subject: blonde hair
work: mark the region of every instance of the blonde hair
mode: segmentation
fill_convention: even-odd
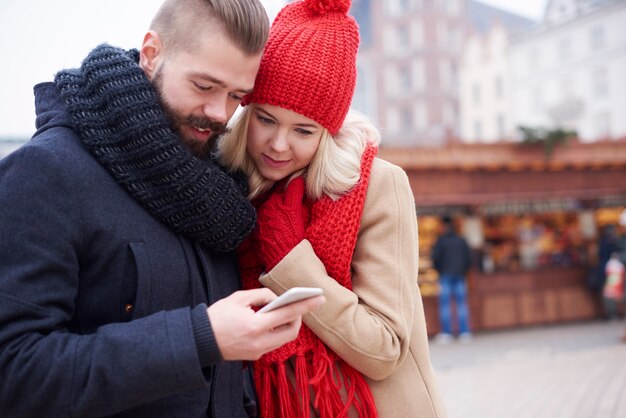
[[[380,133],[367,117],[356,111],[350,109],[337,135],[333,136],[325,128],[322,133],[319,146],[309,165],[304,169],[292,174],[290,179],[305,173],[307,195],[311,198],[316,199],[326,195],[335,200],[350,190],[357,182],[360,176],[360,162],[362,154],[368,144],[376,146],[380,143]],[[254,163],[247,153],[246,148],[248,127],[254,104],[246,106],[238,118],[232,124],[231,130],[221,138],[218,144],[218,155],[224,165],[232,171],[242,170],[248,177],[249,189],[248,197],[252,199],[268,190],[273,186],[274,182],[264,178],[257,169]]]

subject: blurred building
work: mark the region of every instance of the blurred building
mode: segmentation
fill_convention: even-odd
[[[383,147],[404,147],[442,144],[448,137],[457,136],[459,123],[458,112],[457,64],[467,26],[465,16],[466,0],[429,1],[425,0],[353,0],[351,13],[359,23],[362,41],[359,51],[357,89],[353,107],[367,114],[375,120],[383,132]]]
[[[531,27],[535,22],[526,18],[471,0],[467,4],[467,16],[469,24],[469,30],[459,62],[459,97],[460,119],[460,138],[466,142],[492,142],[513,138],[515,134],[511,102],[511,82],[509,60],[509,36]]]
[[[576,130],[582,141],[593,141],[604,138],[617,138],[626,134],[626,66],[626,0],[549,0],[544,18],[538,25],[527,31],[511,38],[510,43],[511,76],[513,102],[512,107],[516,125],[549,128],[562,128]]]
[[[28,139],[16,138],[4,138],[0,137],[0,159],[1,159],[18,148],[25,143]]]

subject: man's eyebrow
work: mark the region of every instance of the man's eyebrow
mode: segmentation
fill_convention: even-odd
[[[224,81],[214,77],[208,74],[200,72],[191,72],[190,75],[192,77],[196,77],[215,84],[223,88],[228,88],[227,84]],[[251,93],[254,89],[244,89],[243,88],[235,90],[242,93],[247,94]]]

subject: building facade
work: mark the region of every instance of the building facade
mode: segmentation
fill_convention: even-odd
[[[362,40],[359,52],[357,86],[353,107],[369,115],[377,122],[383,133],[383,146],[394,147],[405,147],[425,145],[440,145],[448,137],[457,136],[459,123],[458,114],[457,62],[467,27],[465,16],[466,0],[389,0],[385,1],[353,0],[351,13],[359,23]]]
[[[469,37],[460,60],[459,73],[460,131],[460,136],[464,142],[472,143],[479,142],[489,143],[512,138],[514,134],[514,129],[511,108],[509,65],[507,57],[508,53],[508,35],[505,28],[497,22],[486,35],[474,34]]]
[[[626,77],[626,24],[626,0],[549,0],[543,21],[530,30],[511,38],[510,47],[512,98],[512,109],[516,125],[544,128],[562,128],[576,131],[581,141],[588,142],[606,138],[618,138],[626,134]]]
[[[467,14],[470,27],[459,61],[459,97],[460,119],[460,138],[465,142],[473,143],[477,142],[490,143],[514,138],[516,134],[511,107],[511,83],[509,59],[509,36],[534,25],[533,21],[475,1],[469,0]]]

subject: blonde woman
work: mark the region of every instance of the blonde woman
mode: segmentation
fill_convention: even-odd
[[[350,1],[297,1],[286,6],[275,19],[252,93],[244,99],[245,110],[219,145],[220,156],[227,167],[243,170],[249,177],[249,195],[258,210],[256,230],[240,247],[239,258],[245,288],[268,287],[279,295],[293,287],[321,287],[327,300],[324,308],[303,317],[304,324],[297,339],[261,357],[253,366],[262,417],[444,417],[445,413],[430,361],[422,301],[417,284],[418,235],[413,198],[406,174],[400,168],[375,157],[380,134],[364,116],[348,111],[354,91],[356,54],[359,41],[356,23],[347,14]]]

